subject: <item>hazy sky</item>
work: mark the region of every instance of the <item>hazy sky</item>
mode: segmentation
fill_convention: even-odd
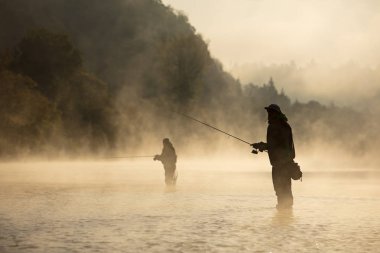
[[[380,0],[161,0],[166,4],[171,5],[174,9],[183,11],[189,18],[190,22],[205,39],[209,44],[213,56],[219,59],[228,69],[234,65],[250,62],[275,63],[286,63],[292,60],[299,64],[304,64],[314,60],[320,63],[329,63],[334,65],[352,61],[367,65],[375,66],[379,64],[380,60]]]

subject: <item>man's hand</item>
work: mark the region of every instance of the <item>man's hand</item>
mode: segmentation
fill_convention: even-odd
[[[255,149],[259,150],[261,152],[265,151],[266,149],[267,151],[267,143],[261,142],[257,143],[254,143],[250,145]]]

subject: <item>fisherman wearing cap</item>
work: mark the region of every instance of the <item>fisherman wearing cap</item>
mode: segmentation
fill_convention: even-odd
[[[176,184],[177,176],[176,170],[176,166],[177,156],[174,148],[172,144],[168,138],[164,138],[166,139],[163,139],[163,149],[161,154],[159,155],[155,155],[153,159],[154,161],[158,160],[161,161],[164,167],[165,173],[165,182],[167,186],[174,185]]]
[[[261,142],[250,145],[255,149],[262,151],[268,151],[270,162],[272,166],[272,177],[274,189],[277,196],[277,209],[291,208],[293,204],[293,197],[291,187],[291,178],[290,167],[294,164],[293,160],[295,157],[295,152],[292,134],[292,130],[290,126],[287,122],[287,118],[282,112],[279,106],[275,104],[271,104],[265,108],[268,114],[267,143]]]

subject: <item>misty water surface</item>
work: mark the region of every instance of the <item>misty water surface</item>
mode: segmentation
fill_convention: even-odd
[[[380,245],[380,173],[374,170],[360,168],[345,170],[333,168],[318,172],[316,167],[304,169],[305,175],[303,182],[294,182],[295,205],[293,212],[279,212],[274,208],[275,200],[268,166],[257,166],[256,162],[230,161],[221,163],[210,161],[180,161],[178,185],[176,189],[165,189],[163,171],[159,163],[139,161],[95,162],[5,163],[0,165],[0,252],[334,252],[378,252]]]

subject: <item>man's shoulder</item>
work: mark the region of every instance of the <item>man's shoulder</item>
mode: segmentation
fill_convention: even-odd
[[[280,123],[270,124],[268,126],[268,131],[275,132],[281,132],[289,130],[291,130],[291,126],[286,122],[285,121]]]

